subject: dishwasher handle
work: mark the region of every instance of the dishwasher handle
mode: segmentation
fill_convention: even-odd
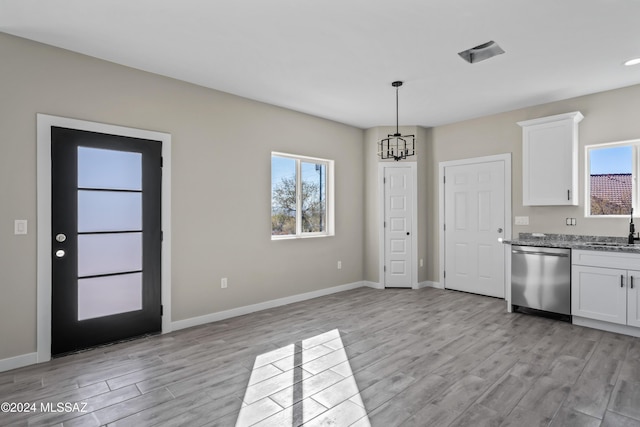
[[[568,257],[569,255],[565,253],[556,253],[537,251],[536,252],[517,250],[512,250],[512,253],[515,254],[536,255],[542,256],[563,257]]]

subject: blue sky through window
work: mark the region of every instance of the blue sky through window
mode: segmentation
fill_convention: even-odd
[[[274,187],[282,182],[282,178],[289,178],[294,179],[296,171],[295,166],[295,159],[287,158],[286,157],[272,156],[272,191]],[[316,166],[316,163],[310,162],[302,162],[301,169],[302,175],[302,179],[306,180],[310,177],[312,182],[318,182],[317,178],[319,172]],[[322,171],[323,175],[321,184],[323,191],[326,179],[326,167],[322,165]]]
[[[594,149],[590,149],[590,173],[593,175],[602,174],[625,173],[632,173],[632,146],[621,146],[619,147],[613,147]]]
[[[295,159],[288,158],[276,156],[272,156],[272,189],[278,184],[282,182],[282,178],[295,178],[295,174],[296,170],[295,165]]]

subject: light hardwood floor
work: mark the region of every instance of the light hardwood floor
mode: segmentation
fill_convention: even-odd
[[[0,425],[127,426],[239,426],[348,425],[361,426],[640,426],[640,339],[595,330],[530,315],[506,313],[504,300],[430,288],[419,290],[379,290],[361,288],[232,319],[59,358],[48,363],[0,373],[0,402],[36,403],[36,413],[0,413]],[[86,405],[85,412],[41,412],[40,405],[65,403]]]

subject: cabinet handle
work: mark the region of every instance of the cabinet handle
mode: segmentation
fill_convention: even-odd
[[[623,287],[624,287],[624,277],[621,273],[620,278],[621,278],[620,281],[620,286]]]
[[[633,289],[634,287],[634,276],[630,276],[630,288]]]
[[[570,190],[567,190],[567,200],[570,200]]]

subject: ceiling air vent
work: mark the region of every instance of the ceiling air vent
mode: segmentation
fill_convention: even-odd
[[[493,41],[490,41],[477,46],[472,48],[458,53],[458,55],[468,62],[473,63],[479,62],[490,58],[494,56],[499,55],[505,53],[505,52],[498,44]]]

